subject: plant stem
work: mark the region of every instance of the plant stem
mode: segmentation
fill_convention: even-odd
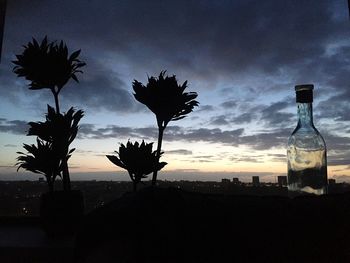
[[[52,90],[52,92],[54,96],[56,109],[56,113],[59,114],[60,112],[59,102],[58,97],[58,93],[54,90]]]
[[[157,150],[156,154],[157,158],[157,165],[159,162],[161,153],[161,149],[163,137],[164,130],[165,128],[161,126],[159,126],[158,132],[159,130],[158,139]],[[156,185],[157,175],[158,170],[156,166],[153,172],[152,181],[152,186],[154,186]]]
[[[51,180],[50,176],[47,176],[47,181],[49,188],[49,192],[53,192],[54,190],[53,184],[53,180]]]
[[[64,161],[63,166],[62,181],[63,179],[63,187],[64,191],[70,191],[71,189],[70,179],[68,166],[67,161],[68,160]]]
[[[63,187],[64,191],[70,191],[71,189],[69,172],[68,167],[67,161],[65,158],[63,161],[63,173],[62,171]],[[51,88],[51,90],[54,96],[56,109],[56,113],[59,114],[60,114],[60,110],[59,103],[58,95],[61,88],[58,87],[56,92],[55,86],[52,90]],[[68,149],[67,150],[68,152]]]

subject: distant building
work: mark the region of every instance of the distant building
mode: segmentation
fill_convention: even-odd
[[[260,184],[259,176],[252,176],[252,182],[253,186],[259,186]]]
[[[43,177],[39,177],[38,182],[41,183],[45,181]]]
[[[229,184],[231,182],[230,179],[223,178],[221,181],[222,184]]]
[[[233,179],[232,177],[232,183],[237,184],[239,184],[240,183],[239,178],[234,177]]]
[[[278,184],[280,187],[287,186],[287,176],[278,176],[277,178],[278,180]]]
[[[328,179],[328,184],[331,185],[335,185],[336,184],[336,180],[334,179]]]

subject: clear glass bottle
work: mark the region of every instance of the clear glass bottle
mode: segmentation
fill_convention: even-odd
[[[287,149],[288,171],[288,188],[290,197],[306,194],[312,194],[321,195],[327,193],[327,169],[326,146],[324,139],[315,127],[313,123],[312,103],[313,101],[313,90],[314,86],[311,84],[299,85],[295,86],[297,107],[298,121],[297,126],[289,138]]]

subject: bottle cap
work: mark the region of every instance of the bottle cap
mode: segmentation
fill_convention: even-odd
[[[314,85],[312,84],[304,84],[302,85],[297,85],[295,86],[296,96],[296,102],[299,103],[312,103],[313,101],[313,93]]]

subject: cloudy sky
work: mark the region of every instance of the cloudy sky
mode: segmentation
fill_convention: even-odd
[[[287,0],[185,1],[39,0],[10,0],[8,4],[5,28],[2,59],[0,66],[0,179],[17,178],[38,178],[22,172],[15,174],[16,152],[22,150],[22,143],[35,143],[35,138],[26,136],[27,122],[43,120],[47,104],[55,105],[49,90],[32,91],[27,88],[28,83],[12,74],[14,55],[22,52],[22,46],[34,37],[40,39],[47,35],[50,40],[65,40],[71,52],[81,48],[81,57],[87,64],[78,84],[71,81],[61,92],[62,110],[73,106],[85,111],[78,138],[73,144],[77,149],[70,161],[72,178],[102,179],[109,178],[124,178],[125,174],[114,172],[119,170],[104,156],[118,149],[120,143],[137,140],[156,141],[157,132],[154,114],[134,99],[132,93],[132,83],[134,79],[146,83],[148,76],[157,76],[161,70],[166,70],[169,75],[175,74],[180,84],[188,79],[188,90],[197,92],[200,106],[185,119],[170,123],[165,132],[163,160],[169,163],[159,175],[160,179],[218,180],[223,177],[239,177],[244,181],[252,175],[261,175],[263,180],[274,180],[275,176],[286,173],[286,145],[288,137],[296,125],[295,84],[314,83],[314,118],[316,126],[326,140],[328,151],[328,175],[343,181],[350,175],[350,64],[350,24],[346,0]]]

